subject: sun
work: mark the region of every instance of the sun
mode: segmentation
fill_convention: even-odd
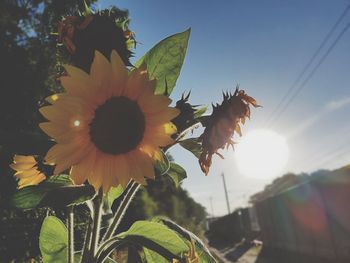
[[[246,176],[258,178],[271,178],[280,175],[288,161],[289,153],[289,149],[285,138],[273,131],[269,130],[264,130],[255,130],[242,137],[242,139],[235,147],[235,155],[238,168],[241,173]]]

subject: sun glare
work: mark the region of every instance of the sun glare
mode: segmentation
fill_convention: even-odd
[[[284,137],[271,130],[255,130],[242,137],[242,139],[235,147],[235,155],[238,168],[241,173],[246,176],[260,178],[267,178],[274,177],[280,174],[287,163],[289,154],[289,151],[287,143]]]

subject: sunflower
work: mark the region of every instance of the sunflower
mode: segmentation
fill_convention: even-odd
[[[75,184],[83,184],[86,180],[97,189],[101,187],[107,192],[110,187],[120,185],[125,186],[131,178],[142,184],[146,183],[144,177],[154,178],[154,164],[157,160],[161,161],[163,157],[160,148],[173,143],[171,135],[176,132],[176,127],[169,121],[180,113],[177,109],[169,107],[171,100],[166,96],[154,94],[155,80],[149,80],[145,65],[133,70],[130,74],[115,50],[111,54],[110,62],[97,50],[92,64],[90,75],[78,68],[68,65],[64,66],[69,76],[62,76],[60,80],[66,92],[53,95],[47,100],[53,104],[39,109],[42,114],[50,122],[40,123],[40,128],[57,142],[47,153],[45,161],[50,164],[56,164],[54,174],[58,174],[71,167],[70,175]]]
[[[212,155],[216,154],[222,158],[224,157],[218,152],[218,149],[223,149],[226,147],[233,146],[234,143],[232,139],[235,132],[242,136],[240,125],[245,123],[246,118],[250,118],[250,105],[257,107],[261,107],[257,103],[255,99],[247,95],[244,90],[239,90],[238,86],[233,94],[223,93],[223,101],[221,105],[213,106],[213,112],[207,119],[206,123],[203,123],[205,129],[203,133],[199,138],[203,149],[199,159],[200,166],[203,172],[207,175],[212,162]]]
[[[129,49],[128,44],[136,44],[133,32],[128,29],[128,12],[117,8],[111,8],[113,9],[103,10],[95,14],[90,13],[85,15],[75,16],[67,16],[58,24],[58,37],[59,43],[63,44],[68,52],[71,63],[87,72],[90,72],[90,67],[94,57],[94,51],[97,50],[106,56],[110,55],[112,50],[116,50],[125,64],[129,66],[131,65],[129,59],[132,55],[132,53]]]
[[[39,170],[36,159],[32,156],[16,155],[15,154],[13,164],[10,165],[11,168],[16,171],[15,176],[19,179],[18,186],[19,189],[31,185],[37,185],[41,182],[45,180],[46,178],[45,174]]]

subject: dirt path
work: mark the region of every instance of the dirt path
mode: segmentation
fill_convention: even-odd
[[[232,262],[241,263],[269,263],[261,258],[259,255],[261,251],[262,247],[258,246],[259,247],[249,245],[242,243],[240,243],[232,247],[229,247],[218,250],[216,249],[212,249],[212,252],[219,258],[219,262],[224,263],[234,263]]]

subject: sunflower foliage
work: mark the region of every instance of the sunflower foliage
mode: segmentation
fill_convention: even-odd
[[[204,115],[207,110],[207,106],[191,105],[189,101],[190,93],[184,95],[172,106],[170,96],[176,85],[185,58],[191,29],[164,38],[133,64],[131,60],[137,43],[134,32],[129,28],[130,21],[128,11],[116,8],[94,11],[85,2],[85,10],[62,17],[57,29],[57,46],[67,64],[58,61],[60,68],[58,82],[61,87],[59,92],[46,98],[46,103],[39,110],[45,120],[38,126],[54,143],[45,156],[16,154],[11,166],[18,181],[18,190],[9,201],[13,207],[28,210],[40,207],[59,208],[66,207],[68,216],[66,224],[52,214],[44,220],[39,237],[40,249],[44,263],[61,262],[148,262],[216,262],[213,257],[200,239],[174,222],[164,218],[156,218],[151,221],[139,220],[124,232],[117,231],[120,223],[140,186],[147,187],[147,182],[158,176],[169,176],[177,188],[187,176],[185,169],[169,158],[168,150],[177,143],[195,154],[204,173],[208,174],[212,154],[218,154],[217,149],[233,144],[232,137],[235,133],[241,134],[240,127],[250,115],[250,105],[257,107],[257,102],[238,88],[233,95],[226,93],[222,104],[215,106],[211,115]],[[91,213],[86,220],[86,234],[82,244],[76,252],[74,238],[74,206],[85,204]],[[205,127],[203,134],[196,138],[191,137],[192,131],[201,126]],[[121,200],[112,215],[108,213],[116,199]]]

